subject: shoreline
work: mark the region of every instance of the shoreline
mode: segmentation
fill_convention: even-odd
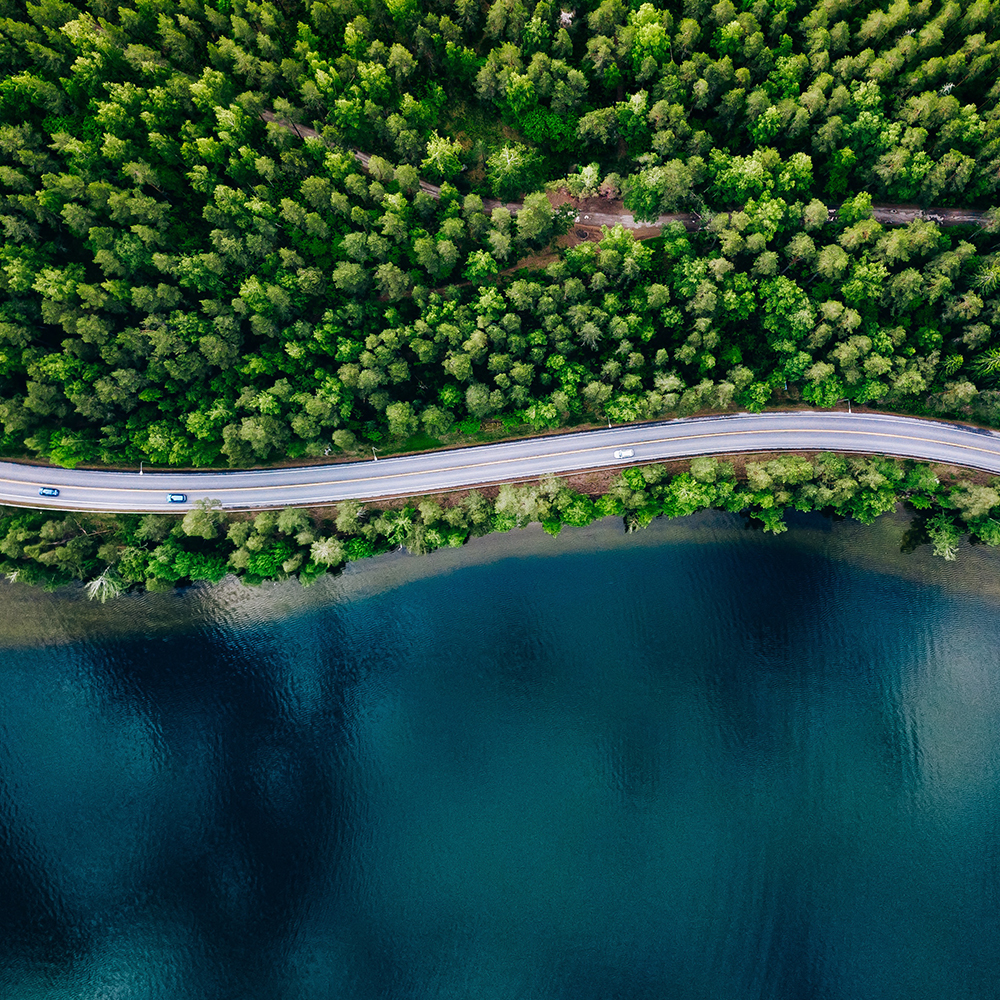
[[[296,615],[331,603],[361,600],[424,580],[510,560],[563,558],[597,552],[681,545],[696,548],[737,543],[758,547],[775,545],[800,548],[819,558],[849,562],[867,570],[1000,602],[1000,550],[963,541],[959,560],[951,562],[934,557],[928,545],[903,553],[899,546],[912,518],[899,507],[868,525],[847,519],[835,521],[816,512],[794,516],[787,532],[777,536],[748,528],[741,515],[710,509],[678,518],[658,518],[642,530],[627,532],[620,517],[607,517],[583,527],[567,526],[554,538],[538,524],[470,539],[462,548],[443,548],[418,556],[401,549],[346,564],[342,570],[303,588],[295,578],[248,586],[231,573],[218,583],[197,583],[172,592],[129,592],[104,605],[87,599],[84,584],[68,584],[49,592],[28,584],[0,583],[5,613],[0,620],[0,650],[26,645],[63,646],[82,640],[96,625],[121,638],[145,637],[153,641],[196,627],[247,628],[255,623]]]

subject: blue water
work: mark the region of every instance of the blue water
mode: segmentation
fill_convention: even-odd
[[[993,998],[1000,989],[1000,619],[997,599],[974,586],[862,557],[867,535],[811,518],[781,538],[673,526],[672,535],[637,545],[593,534],[587,545],[539,538],[537,552],[503,560],[495,538],[489,563],[453,562],[418,579],[400,579],[398,562],[364,569],[366,586],[331,585],[306,599],[291,584],[241,598],[234,588],[128,598],[101,611],[72,595],[14,595],[0,606],[0,718],[0,995],[6,998],[432,998],[608,1000],[612,998]],[[35,598],[45,609],[32,635],[23,621]],[[965,549],[967,567],[988,555]]]

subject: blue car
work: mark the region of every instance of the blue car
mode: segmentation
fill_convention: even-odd
[[[169,493],[167,496],[167,502],[172,503],[185,503],[187,500],[186,494],[180,493]]]
[[[39,489],[39,495],[43,497],[55,497],[59,496],[59,489],[47,487],[43,487]]]

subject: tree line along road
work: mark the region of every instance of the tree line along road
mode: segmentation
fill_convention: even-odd
[[[987,211],[968,208],[924,208],[914,205],[872,205],[872,217],[878,222],[889,225],[907,225],[917,220],[932,221],[943,226],[970,225],[983,225],[989,220]],[[617,213],[580,209],[574,224],[593,227],[621,225],[628,229],[643,229],[647,234],[642,238],[649,238],[671,223],[678,222],[690,230],[698,230],[707,226],[710,216],[703,217],[694,213],[676,213],[664,214],[652,221],[642,221],[627,213]],[[279,118],[272,111],[263,111],[260,118],[294,132],[301,138],[323,139],[317,130]],[[504,203],[498,200],[486,198],[482,200],[484,209],[491,211],[495,208],[505,207],[515,215],[524,206],[519,203]],[[435,199],[441,199],[441,187],[420,179],[420,189]],[[366,171],[372,155],[362,151],[352,150],[355,158]],[[838,211],[832,207],[829,211],[829,222],[835,222]]]
[[[366,500],[432,494],[507,481],[533,480],[544,476],[716,454],[765,452],[822,451],[882,454],[972,468],[1000,475],[1000,434],[963,425],[886,414],[827,411],[796,411],[758,414],[736,414],[616,427],[357,462],[291,468],[227,471],[144,473],[55,468],[7,462],[0,463],[0,503],[10,506],[110,512],[184,511],[203,498],[218,501],[229,510],[321,505],[349,499]],[[39,497],[42,488],[59,490],[56,497]],[[184,494],[184,502],[168,502],[168,494]]]

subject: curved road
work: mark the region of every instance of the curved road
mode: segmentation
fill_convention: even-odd
[[[748,452],[826,451],[885,454],[968,467],[1000,474],[1000,434],[956,424],[883,414],[854,414],[826,411],[800,411],[757,414],[738,414],[625,426],[367,461],[307,467],[219,472],[166,472],[148,473],[72,470],[0,462],[0,504],[93,511],[144,512],[183,512],[199,499],[210,498],[231,509],[321,505],[342,500],[416,496],[500,482],[532,480],[542,476],[713,454]],[[42,486],[59,489],[57,498],[39,497]],[[184,493],[184,503],[168,503],[167,493]],[[615,450],[631,450],[633,454],[615,458]]]

